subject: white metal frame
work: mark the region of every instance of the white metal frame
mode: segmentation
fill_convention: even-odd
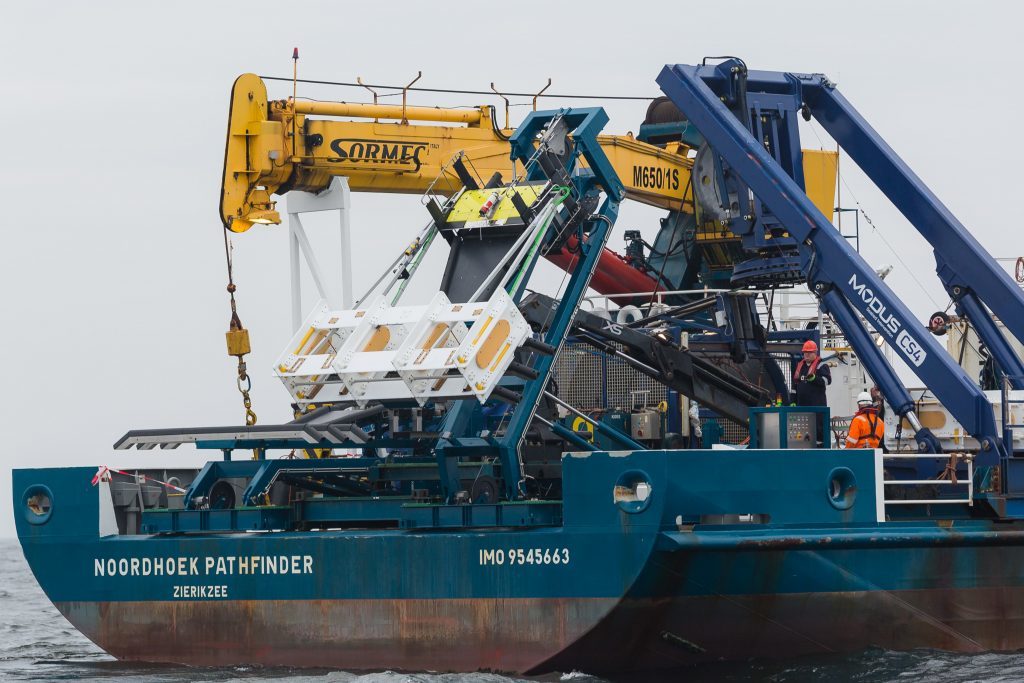
[[[298,330],[302,322],[303,310],[301,296],[301,274],[300,253],[304,258],[320,299],[326,300],[333,309],[351,309],[353,296],[350,218],[349,213],[351,196],[347,178],[335,176],[326,190],[318,193],[295,191],[288,193],[286,200],[289,225],[291,297],[291,321],[293,331]],[[329,285],[306,233],[300,214],[337,210],[339,214],[340,248],[340,270],[338,283],[333,286]]]

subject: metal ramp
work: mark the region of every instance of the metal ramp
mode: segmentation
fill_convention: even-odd
[[[331,311],[322,300],[274,366],[295,403],[303,406],[313,403],[355,403],[362,407],[372,401],[414,400],[421,405],[432,399],[460,399],[475,398],[483,404],[490,396],[513,361],[514,351],[530,338],[530,328],[507,292],[499,288],[488,302],[452,303],[441,291],[425,306],[393,306],[382,296],[362,309]]]

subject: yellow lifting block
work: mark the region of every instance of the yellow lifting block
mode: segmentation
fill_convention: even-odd
[[[248,330],[244,328],[232,329],[225,333],[228,353],[231,356],[241,357],[251,352],[249,335]]]

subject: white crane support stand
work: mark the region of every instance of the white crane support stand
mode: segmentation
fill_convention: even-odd
[[[299,329],[303,316],[300,277],[300,252],[304,257],[320,299],[324,299],[339,308],[351,308],[352,301],[351,237],[349,223],[350,192],[347,178],[335,176],[327,189],[319,193],[295,191],[288,193],[286,200],[290,235],[291,321],[293,330]],[[300,214],[335,210],[339,212],[340,230],[340,283],[335,287],[329,286],[303,226]]]

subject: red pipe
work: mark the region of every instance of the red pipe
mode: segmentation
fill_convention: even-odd
[[[602,252],[589,287],[603,295],[611,295],[625,293],[654,292],[657,284],[655,279],[628,264],[622,256],[606,248]],[[551,252],[545,258],[569,273],[576,264],[578,241],[573,235],[559,253]]]

